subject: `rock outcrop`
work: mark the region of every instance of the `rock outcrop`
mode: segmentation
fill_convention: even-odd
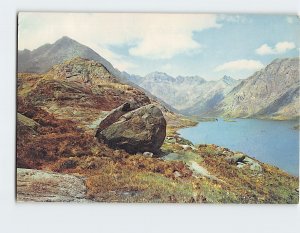
[[[36,129],[38,128],[39,124],[33,120],[23,115],[24,114],[17,113],[17,130],[18,134],[22,134],[23,135],[27,132],[29,132],[34,135],[37,134]]]
[[[166,135],[166,121],[161,110],[155,105],[151,104],[132,110],[134,107],[130,103],[126,103],[111,112],[99,125],[96,135],[98,139],[104,142],[113,148],[118,148],[123,149],[130,153],[145,152],[157,152],[163,143]]]
[[[27,169],[17,168],[17,201],[49,202],[79,202],[86,201],[85,197],[86,191],[86,187],[83,178],[80,178],[73,175],[55,173],[32,169]]]

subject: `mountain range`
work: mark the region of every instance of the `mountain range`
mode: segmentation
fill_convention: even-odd
[[[76,57],[80,57],[96,61],[103,65],[118,81],[128,84],[146,93],[149,97],[175,112],[179,112],[187,115],[236,117],[252,117],[282,119],[291,119],[299,116],[299,58],[277,59],[261,70],[244,80],[237,80],[225,75],[224,77],[218,80],[208,81],[199,76],[181,76],[173,77],[165,73],[159,72],[153,72],[143,77],[138,75],[130,74],[115,69],[111,63],[90,48],[68,37],[63,37],[52,44],[46,44],[32,51],[26,49],[18,52],[18,72],[27,73],[44,73],[50,70],[51,67]]]
[[[236,86],[240,82],[228,76],[225,76],[219,80],[215,81],[208,81],[201,77],[197,76],[181,76],[173,77],[165,73],[159,72],[154,72],[142,77],[137,78],[135,75],[133,79],[129,76],[129,80],[144,88],[154,95],[161,99],[182,113],[188,115],[199,115],[208,111],[213,108],[223,100],[224,96]]]

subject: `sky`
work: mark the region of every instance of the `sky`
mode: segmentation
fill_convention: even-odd
[[[91,48],[110,62],[118,69],[132,74],[145,75],[154,71],[165,72],[173,76],[188,76],[197,75],[209,80],[215,80],[227,75],[237,79],[247,78],[270,63],[276,58],[299,57],[300,37],[300,22],[299,17],[295,15],[215,14],[172,14],[130,13],[19,13],[18,20],[18,50],[26,49],[33,50],[46,43],[53,43],[63,36],[67,36]]]

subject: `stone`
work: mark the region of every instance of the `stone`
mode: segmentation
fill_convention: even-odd
[[[18,134],[30,133],[34,135],[38,135],[37,130],[40,125],[40,124],[33,120],[33,119],[26,117],[26,116],[19,113],[17,113],[17,128]]]
[[[162,159],[168,161],[172,161],[181,160],[182,159],[182,155],[181,155],[177,153],[170,153],[162,157]]]
[[[233,156],[224,158],[227,160],[225,161],[227,161],[231,164],[237,164],[239,162],[243,162],[246,157],[244,154],[240,153],[235,153]]]
[[[251,158],[247,157],[246,156],[243,162],[248,164],[252,164],[256,162]]]
[[[39,125],[40,124],[35,121],[19,113],[17,113],[17,119],[18,123],[23,125],[24,126],[29,127],[35,129],[39,126]]]
[[[237,168],[243,168],[246,164],[245,163],[237,162]]]
[[[101,122],[97,131],[96,136],[99,140],[105,143],[112,148],[118,148],[123,149],[129,153],[147,152],[151,152],[153,153],[158,152],[160,148],[164,141],[166,134],[166,121],[161,110],[153,104],[149,104],[123,114],[124,115],[113,113],[115,115],[121,115],[120,117],[111,117],[112,121],[108,121],[108,120],[104,123]]]
[[[187,145],[181,145],[181,147],[185,150],[192,149],[191,146]]]
[[[252,165],[251,163],[250,169],[253,171],[262,172],[263,170],[260,164],[256,162],[255,161]]]
[[[143,156],[148,157],[153,157],[153,153],[151,152],[145,152],[144,151]]]
[[[172,144],[176,143],[176,139],[173,137],[166,137],[165,142],[170,143],[174,143]]]
[[[182,176],[180,172],[176,171],[173,173],[175,178],[177,178]]]
[[[62,163],[60,167],[62,169],[68,169],[75,168],[77,165],[77,161],[71,159],[69,160],[68,160]]]
[[[86,192],[86,188],[85,184],[84,179],[73,175],[42,171],[42,170],[29,169],[17,168],[17,189],[16,187],[17,195],[17,201],[48,202],[80,202],[89,201],[85,197]]]
[[[243,163],[251,165],[250,166],[250,170],[260,172],[264,171],[263,170],[260,164],[253,159],[249,157],[245,157],[245,160],[244,158]]]

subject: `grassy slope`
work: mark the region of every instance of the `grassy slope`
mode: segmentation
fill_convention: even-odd
[[[94,130],[87,127],[100,115],[109,110],[120,102],[133,95],[135,91],[127,87],[117,84],[111,84],[105,88],[107,99],[97,100],[104,97],[79,88],[79,94],[85,93],[85,98],[78,100],[77,96],[73,96],[73,99],[67,96],[60,97],[57,93],[66,93],[69,87],[77,88],[75,84],[57,81],[57,89],[53,89],[53,85],[48,85],[49,76],[44,77],[28,74],[20,74],[18,78],[18,112],[22,114],[21,119],[18,120],[17,149],[17,166],[21,167],[55,171],[62,173],[74,174],[85,177],[88,190],[86,197],[94,201],[125,202],[191,202],[214,203],[298,203],[298,179],[289,175],[274,167],[262,163],[263,173],[257,173],[245,167],[240,169],[225,160],[225,149],[212,145],[193,147],[190,142],[179,137],[175,132],[179,128],[194,125],[195,122],[169,112],[165,113],[168,124],[167,132],[168,136],[162,148],[162,154],[177,153],[183,157],[177,161],[167,161],[157,158],[149,158],[139,154],[131,155],[122,150],[113,150],[94,139]],[[217,179],[195,175],[188,165],[191,160],[195,161]],[[120,99],[112,98],[120,88],[124,91]],[[107,103],[111,101],[111,105],[96,105],[96,111],[92,103]],[[38,87],[41,81],[44,89]]]

